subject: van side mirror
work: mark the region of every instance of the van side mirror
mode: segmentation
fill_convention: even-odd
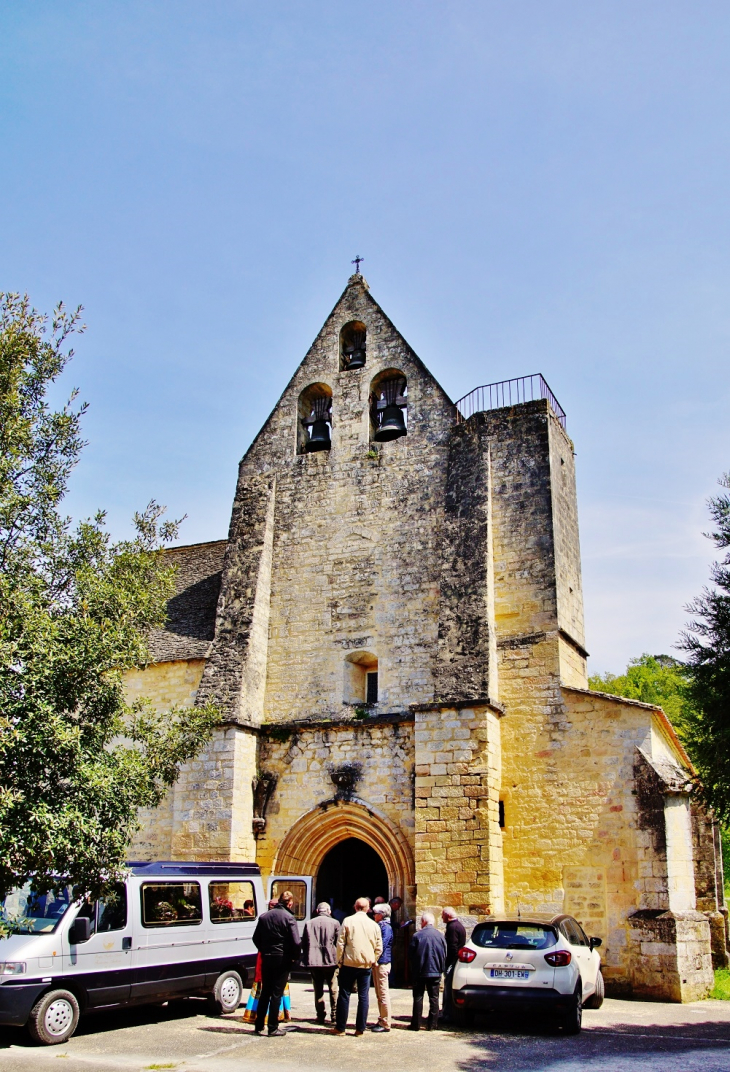
[[[85,917],[77,917],[73,922],[69,930],[69,941],[71,945],[75,945],[83,943],[89,940],[91,936],[91,929],[90,920]]]
[[[599,937],[590,937],[589,942],[591,950],[602,945],[602,939]]]

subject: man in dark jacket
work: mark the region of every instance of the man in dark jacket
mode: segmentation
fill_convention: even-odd
[[[442,912],[442,920],[446,926],[445,937],[447,950],[446,963],[446,970],[444,984],[444,996],[442,1021],[447,1022],[452,1018],[452,981],[459,950],[466,944],[466,929],[457,916],[456,910],[451,907],[445,907]]]
[[[268,1019],[268,1035],[285,1035],[284,1031],[279,1028],[278,1022],[281,1000],[290,974],[292,963],[299,958],[300,942],[298,927],[292,912],[294,901],[291,893],[287,891],[281,897],[276,907],[260,916],[253,935],[253,943],[261,954],[262,988],[259,997],[255,1025],[255,1034],[262,1035]]]
[[[431,912],[423,912],[420,918],[420,929],[412,938],[409,947],[409,960],[413,990],[413,1009],[410,1030],[419,1031],[423,1005],[424,992],[428,992],[429,1000],[429,1010],[427,1029],[432,1030],[438,1026],[440,976],[444,972],[446,961],[446,943],[444,937],[435,927],[435,918]]]
[[[338,993],[337,978],[337,940],[340,929],[340,923],[332,918],[330,906],[326,901],[317,906],[317,915],[305,925],[302,941],[302,965],[309,968],[312,975],[317,1022],[321,1024],[325,1024],[326,1014],[324,995],[325,984],[329,990],[331,1022],[335,1022],[335,1011]]]

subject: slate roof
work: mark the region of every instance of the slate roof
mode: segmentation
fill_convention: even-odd
[[[223,564],[227,540],[209,542],[172,548],[165,552],[168,562],[177,566],[176,593],[168,604],[168,620],[165,629],[152,631],[149,642],[151,662],[163,662],[207,657],[214,636],[217,602],[220,589]]]

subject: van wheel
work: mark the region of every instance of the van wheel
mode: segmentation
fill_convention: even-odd
[[[240,975],[232,969],[221,974],[216,981],[213,993],[208,995],[208,1004],[211,1012],[217,1015],[235,1012],[241,1003],[243,992],[243,985]]]
[[[69,991],[59,989],[48,992],[38,1000],[31,1011],[27,1025],[30,1036],[37,1042],[49,1045],[60,1044],[68,1040],[74,1033],[78,1024],[80,1012],[77,998]]]
[[[583,1004],[583,1008],[596,1009],[600,1008],[603,1003],[605,995],[605,986],[603,977],[600,969],[597,974],[595,991]]]

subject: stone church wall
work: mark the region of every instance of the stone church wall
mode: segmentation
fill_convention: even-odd
[[[228,717],[251,723],[353,715],[345,684],[347,656],[358,650],[378,660],[379,712],[405,711],[409,704],[433,698],[438,627],[441,536],[449,435],[456,419],[453,405],[369,294],[362,279],[353,280],[241,464],[222,585],[217,632],[200,695],[223,703]],[[269,588],[265,694],[257,713],[240,692],[254,649],[254,595],[262,580],[265,506],[261,497],[264,484],[273,498],[273,528]],[[371,438],[369,399],[374,378],[392,368],[407,377],[407,436],[377,444]],[[312,384],[324,384],[332,393],[332,449],[326,452],[297,453],[301,393]],[[367,361],[364,368],[340,371],[339,331],[344,323],[357,320],[367,327]]]
[[[414,789],[414,730],[412,718],[382,721],[270,726],[264,727],[259,740],[258,766],[260,771],[273,774],[278,781],[266,815],[266,831],[257,842],[257,861],[266,875],[271,873],[282,841],[300,819],[338,796],[337,786],[331,775],[346,765],[353,770],[352,789],[344,794],[344,800],[355,798],[389,820],[413,849],[414,838],[413,797]],[[327,812],[322,811],[321,825],[328,823]]]

